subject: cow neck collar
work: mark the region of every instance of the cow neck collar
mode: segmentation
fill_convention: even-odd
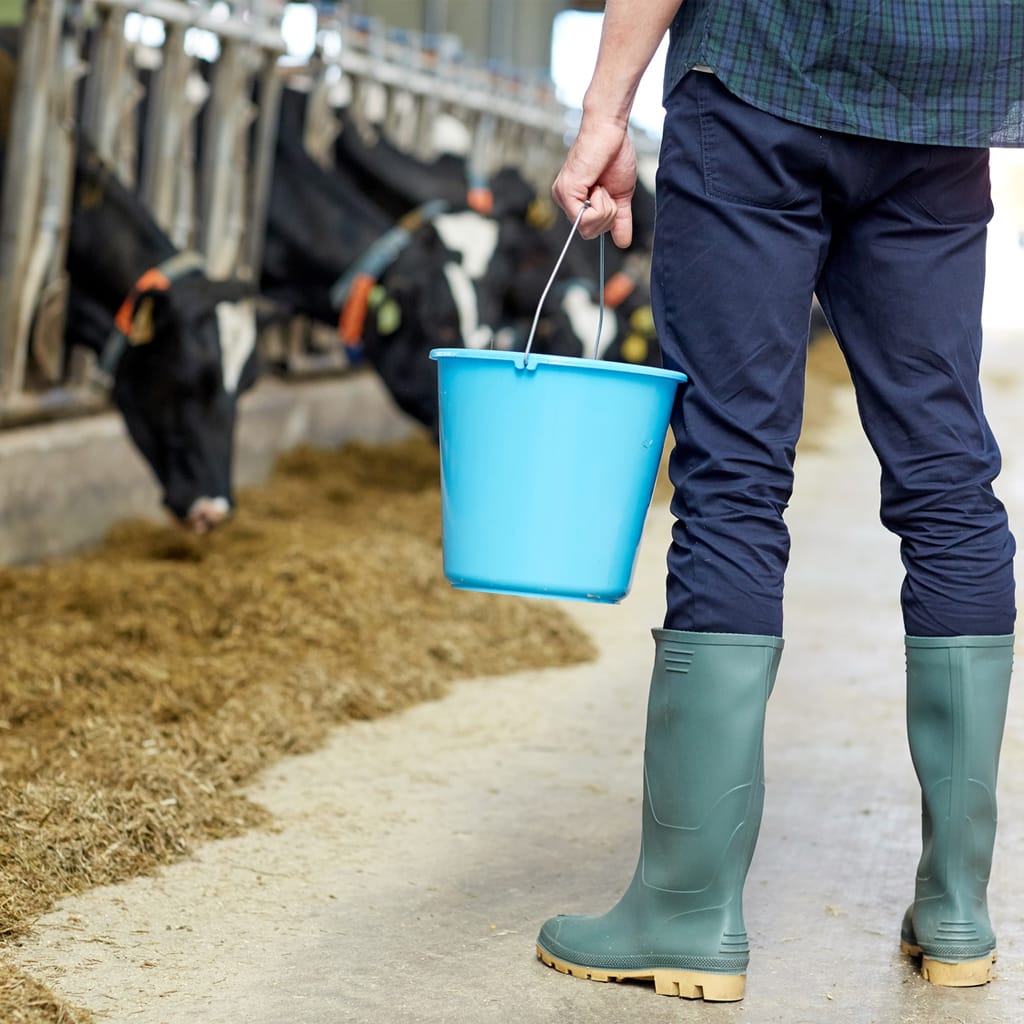
[[[344,345],[351,347],[358,345],[362,338],[371,291],[385,270],[393,264],[418,231],[448,210],[449,206],[445,200],[436,199],[423,204],[406,214],[390,229],[370,245],[331,287],[330,296],[332,307],[339,310],[338,332]]]
[[[183,250],[173,254],[157,266],[149,268],[136,280],[115,314],[114,321],[115,326],[104,345],[99,358],[99,368],[110,377],[114,376],[121,358],[128,347],[145,343],[132,336],[132,322],[139,297],[147,291],[168,291],[174,281],[196,271],[205,269],[205,261],[201,255],[191,250]]]

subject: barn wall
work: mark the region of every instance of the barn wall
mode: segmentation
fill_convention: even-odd
[[[560,11],[577,6],[562,0],[447,0],[444,4],[432,9],[444,14],[445,30],[461,39],[467,51],[479,57],[498,60],[526,70],[548,71],[550,60],[550,44],[553,19]],[[368,0],[363,5],[364,13],[378,18],[391,27],[420,31],[429,26],[430,0]]]

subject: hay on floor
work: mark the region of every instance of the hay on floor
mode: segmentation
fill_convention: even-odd
[[[0,1020],[5,1024],[94,1024],[95,1018],[89,1011],[67,1004],[40,983],[22,971],[0,961]]]
[[[0,737],[0,941],[15,938],[64,895],[152,871],[185,855],[194,843],[266,824],[267,814],[240,790],[276,758],[317,748],[332,727],[349,720],[373,718],[443,694],[454,679],[577,663],[595,656],[592,643],[553,602],[454,591],[442,577],[438,453],[426,437],[385,448],[353,445],[335,452],[301,449],[283,457],[270,483],[241,493],[237,517],[228,527],[201,539],[150,523],[130,522],[117,526],[101,549],[81,557],[30,567],[0,569]],[[20,1017],[0,1003],[0,1020],[77,1021],[71,1009]],[[39,995],[29,982],[16,980],[28,1001]]]

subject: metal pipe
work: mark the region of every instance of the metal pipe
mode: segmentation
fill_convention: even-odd
[[[274,62],[270,60],[264,67],[259,79],[259,118],[257,122],[249,178],[250,185],[248,230],[244,249],[243,264],[239,269],[242,276],[258,281],[265,241],[267,216],[273,171],[279,109],[282,86],[282,77]]]
[[[178,223],[176,180],[182,171],[181,158],[186,135],[191,127],[194,109],[189,112],[185,84],[194,60],[184,50],[186,27],[172,23],[167,26],[160,69],[153,75],[147,114],[146,136],[141,165],[140,194],[159,224],[169,231]]]
[[[222,20],[210,15],[207,10],[176,0],[145,0],[144,5],[137,0],[96,0],[96,7],[100,10],[141,13],[168,22],[202,29],[212,33],[223,39],[231,39],[251,44],[267,50],[284,53],[286,48],[278,26],[274,21],[260,23],[251,19],[238,18]]]
[[[40,394],[24,393],[0,397],[0,429],[70,418],[106,411],[111,408],[109,397],[106,392],[87,386],[70,388],[53,388]]]
[[[0,328],[3,348],[0,352],[0,396],[11,396],[23,387],[27,357],[26,344],[18,329],[25,316],[26,297],[22,285],[34,245],[39,207],[46,175],[47,113],[51,100],[51,86],[57,46],[64,14],[63,0],[38,0],[27,8],[19,57],[19,67],[12,107],[0,219]]]

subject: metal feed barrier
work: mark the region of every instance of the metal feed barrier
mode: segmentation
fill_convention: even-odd
[[[519,166],[527,178],[546,190],[565,155],[568,110],[556,100],[553,85],[546,74],[529,73],[490,62],[479,62],[462,51],[457,37],[389,30],[377,19],[340,14],[325,22],[325,36],[336,33],[340,43],[335,54],[323,53],[324,75],[341,73],[351,84],[351,112],[366,125],[373,120],[394,144],[427,160],[436,154],[432,129],[440,115],[447,115],[467,128],[471,140],[468,155],[471,171],[483,181],[503,165]],[[343,98],[332,106],[345,106]]]
[[[316,44],[308,59],[284,69],[289,87],[308,92],[303,140],[308,152],[325,167],[334,163],[333,145],[341,129],[339,115],[345,111],[368,140],[382,136],[399,149],[430,161],[454,140],[439,138],[438,125],[459,129],[455,147],[466,157],[470,180],[483,184],[502,166],[515,165],[538,190],[545,194],[566,152],[569,111],[557,100],[549,76],[481,61],[464,51],[458,36],[430,34],[390,28],[377,18],[351,14],[344,8],[322,5],[318,8]],[[332,328],[299,317],[263,337],[268,354],[296,376],[336,371],[349,365],[349,355]]]
[[[105,390],[95,387],[92,361],[76,349],[69,367],[64,366],[63,326],[67,300],[66,247],[71,206],[76,124],[81,124],[100,152],[129,184],[133,184],[175,243],[201,252],[212,276],[252,277],[259,264],[263,217],[270,178],[279,82],[275,69],[283,47],[277,5],[237,6],[221,18],[215,9],[175,0],[90,0],[79,7],[62,0],[35,0],[26,7],[7,143],[0,225],[0,426],[89,411],[106,406]],[[220,52],[206,80],[198,74],[198,60],[185,48],[189,31],[209,32]],[[135,45],[126,36],[126,19],[143,15],[158,19],[165,37],[158,48]],[[137,107],[146,94],[149,81],[146,131],[139,138]],[[201,159],[196,158],[196,118],[204,107]]]
[[[464,127],[469,166],[482,180],[502,164],[516,164],[537,188],[546,188],[565,154],[568,119],[548,80],[472,60],[455,37],[391,31],[378,21],[320,4],[313,55],[299,66],[285,59],[281,0],[247,0],[234,4],[168,0],[29,0],[22,31],[6,152],[0,223],[0,427],[91,412],[108,407],[108,395],[90,354],[76,348],[66,361],[63,342],[68,286],[65,263],[72,193],[76,123],[82,125],[102,154],[136,190],[177,246],[202,253],[211,276],[258,279],[282,82],[311,90],[304,138],[311,155],[327,162],[343,106],[361,125],[425,159],[434,155],[435,129],[443,117]],[[297,323],[286,333],[284,365],[298,372],[344,368],[348,363],[334,337],[316,344],[323,357],[310,359],[310,325]],[[197,34],[215,53],[209,62],[197,57]],[[139,131],[139,109],[145,99],[145,130]]]

